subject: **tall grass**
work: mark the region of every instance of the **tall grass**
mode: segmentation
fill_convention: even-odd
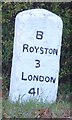
[[[69,116],[70,112],[70,103],[62,100],[60,100],[55,103],[50,104],[48,103],[39,102],[36,100],[29,100],[31,101],[21,103],[18,101],[15,103],[11,102],[8,100],[3,100],[3,118],[5,113],[6,113],[8,117],[13,118],[34,118],[35,116],[35,111],[39,110],[37,109],[41,109],[50,108],[48,109],[52,110],[53,116],[55,118],[59,118],[66,114],[66,116],[68,116],[69,118],[70,114]]]

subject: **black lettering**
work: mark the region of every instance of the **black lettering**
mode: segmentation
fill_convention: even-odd
[[[28,78],[29,81],[33,80],[32,79],[32,75],[29,75]]]
[[[28,44],[24,44],[23,47],[23,53],[25,50],[26,49],[28,53],[28,46],[29,48]]]
[[[40,67],[40,60],[34,60],[37,62],[35,67],[38,68]]]
[[[28,81],[26,80],[28,79],[24,78],[24,72],[22,72],[22,80]]]
[[[53,81],[54,84],[56,80],[56,78],[51,77],[50,83],[51,82]]]
[[[45,48],[45,54],[47,54],[48,48]]]
[[[49,50],[49,54],[52,54],[53,52],[51,48]]]
[[[27,92],[30,94],[34,96],[35,95],[39,95],[39,88],[32,88]]]
[[[30,52],[34,52],[34,48],[32,47],[29,48]]]
[[[38,46],[36,49],[36,46],[34,46],[36,50],[36,54],[39,48]]]
[[[38,74],[37,76],[35,75],[34,74],[33,81],[35,81],[35,78],[37,82],[38,80]]]
[[[44,76],[40,76],[39,79],[40,82],[43,82],[44,80]]]
[[[47,82],[51,81],[50,80],[50,79],[47,75],[45,78],[46,83]]]
[[[41,53],[39,54],[43,54],[44,53],[43,48],[42,46],[40,49]]]
[[[57,55],[58,53],[58,49],[54,49],[53,51],[54,52],[52,53]]]
[[[37,88],[37,95],[39,95],[39,88]]]
[[[56,79],[55,77],[53,80],[53,83],[55,83]]]
[[[30,94],[34,96],[36,92],[35,93],[35,88],[31,88],[28,92]]]
[[[36,38],[41,40],[43,37],[43,32],[41,31],[37,31],[36,36]]]

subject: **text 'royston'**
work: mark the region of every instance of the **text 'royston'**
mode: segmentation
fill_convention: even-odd
[[[34,46],[30,46],[27,44],[23,44],[23,50],[22,51],[26,53],[26,52],[33,53],[45,54],[58,55],[58,49],[54,48],[47,48]]]

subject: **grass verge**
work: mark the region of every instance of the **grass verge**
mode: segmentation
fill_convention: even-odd
[[[71,106],[71,101],[70,97],[72,94],[70,91],[71,88],[69,83],[65,84],[62,83],[59,87],[58,96],[56,103],[54,103],[50,104],[46,102],[46,103],[41,102],[43,101],[39,102],[37,101],[39,100],[31,100],[28,102],[24,102],[20,104],[18,100],[16,103],[14,103],[10,102],[7,98],[9,98],[5,95],[7,94],[6,89],[4,90],[6,93],[3,98],[2,103],[3,107],[2,105],[3,108],[2,109],[2,117],[5,118],[14,118],[12,119],[17,118],[39,118],[43,117],[42,115],[47,114],[49,116],[45,116],[44,117],[49,118],[49,117],[54,118],[70,118],[71,108],[70,110]],[[46,110],[47,112],[47,113],[45,112]]]
[[[36,100],[31,100],[28,102],[24,102],[20,104],[18,101],[15,103],[13,103],[7,100],[3,100],[3,118],[35,118],[37,115],[37,118],[40,114],[39,112],[43,111],[41,110],[49,109],[52,114],[51,118],[69,118],[70,116],[70,103],[68,102],[66,102],[62,100],[60,100],[55,103],[50,104],[41,102],[39,102]]]

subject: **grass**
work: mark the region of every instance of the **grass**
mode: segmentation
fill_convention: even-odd
[[[67,84],[63,84],[63,82],[59,87],[58,97],[56,103],[54,103],[50,104],[46,102],[46,103],[41,102],[43,101],[39,102],[37,101],[39,100],[34,99],[36,100],[30,100],[29,102],[25,102],[21,103],[18,101],[15,103],[10,102],[7,98],[6,96],[6,98],[4,97],[2,101],[3,105],[2,103],[3,107],[2,105],[3,108],[1,109],[3,109],[2,114],[3,118],[35,118],[36,115],[39,109],[40,109],[40,110],[49,108],[52,112],[52,118],[68,118],[70,117],[70,113],[71,99],[70,101],[69,97],[72,93],[71,94],[69,90],[70,88],[70,87],[68,83]]]
[[[69,117],[70,115],[70,103],[62,100],[59,100],[58,102],[50,104],[41,102],[39,102],[36,100],[30,100],[29,102],[19,103],[18,101],[15,103],[13,103],[7,100],[3,100],[3,117],[10,118],[35,118],[35,111],[37,111],[39,109],[44,109],[49,108],[51,111],[52,109],[53,117],[54,118]]]

